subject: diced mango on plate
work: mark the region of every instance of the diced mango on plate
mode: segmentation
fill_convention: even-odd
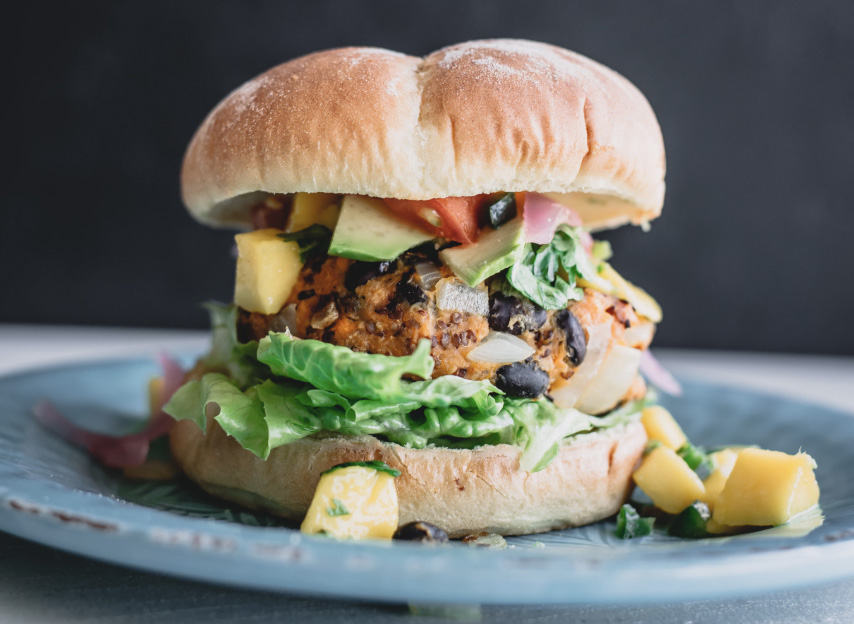
[[[699,477],[673,449],[661,444],[648,453],[644,458],[640,466],[633,474],[634,481],[652,500],[654,505],[667,513],[678,514],[696,500],[704,499],[705,489],[703,483]]]
[[[702,456],[702,450],[690,446],[687,437],[670,413],[664,407],[652,406],[642,410],[641,420],[651,444],[633,476],[636,485],[649,496],[656,507],[669,514],[678,514],[696,501],[704,502],[713,513],[706,526],[708,534],[725,534],[738,532],[747,527],[778,526],[789,522],[794,516],[818,505],[819,489],[814,473],[815,462],[808,454],[800,453],[794,455],[750,447],[724,448],[707,456],[711,463],[709,473],[703,481],[689,464],[687,450],[693,450]],[[696,462],[705,465],[709,462]]]
[[[745,448],[739,452],[731,473],[715,503],[713,519],[717,524],[729,526],[774,526],[786,523],[795,515],[812,507],[818,503],[819,489],[814,473],[815,463],[812,457],[802,452],[792,455],[776,451],[752,448]]]
[[[726,448],[709,455],[712,464],[712,468],[708,477],[704,480],[705,494],[703,501],[713,510],[718,497],[723,489],[725,484],[735,465],[738,453],[742,449],[736,449]]]
[[[399,511],[394,478],[391,474],[368,467],[352,465],[333,469],[322,474],[309,509],[301,526],[301,530],[306,533],[324,533],[337,538],[379,538],[390,539],[397,528]]]
[[[641,414],[641,421],[649,439],[658,441],[665,446],[675,451],[677,451],[689,441],[679,425],[675,420],[668,410],[660,406],[652,406],[644,409]]]
[[[707,519],[706,526],[706,532],[712,535],[721,536],[740,532],[744,528],[720,524],[721,523],[715,521],[714,517]]]

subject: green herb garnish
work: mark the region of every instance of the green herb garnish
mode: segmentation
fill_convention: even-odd
[[[327,507],[326,512],[329,516],[334,517],[350,515],[349,511],[339,499],[333,498],[331,507]]]
[[[649,440],[646,445],[643,452],[644,457],[648,455],[662,444],[660,440]]]
[[[656,518],[642,518],[636,510],[630,504],[624,504],[617,516],[617,521],[616,534],[619,539],[629,539],[651,535]]]
[[[328,251],[332,233],[327,227],[317,224],[296,232],[279,234],[277,237],[286,242],[295,242],[299,245],[301,261],[305,261],[308,257],[326,254]]]
[[[580,300],[583,296],[583,291],[576,286],[577,279],[582,277],[588,279],[595,279],[595,270],[586,251],[580,241],[580,228],[563,225],[558,228],[552,241],[545,245],[527,244],[523,260],[513,265],[507,270],[506,277],[511,285],[529,299],[546,310],[556,310],[565,308],[569,300]]]
[[[711,470],[711,460],[702,448],[694,446],[689,441],[676,452],[687,463],[690,468],[696,472],[709,473]]]
[[[336,465],[322,472],[321,474],[326,474],[335,471],[335,470],[352,466],[357,466],[369,468],[382,472],[384,472],[395,478],[401,475],[401,471],[392,468],[382,461],[376,460],[370,460],[372,461],[348,462]]]
[[[707,533],[706,528],[707,521],[711,518],[711,513],[707,504],[700,501],[695,501],[694,503],[678,514],[668,530],[668,534],[672,536],[697,539],[706,537]]]

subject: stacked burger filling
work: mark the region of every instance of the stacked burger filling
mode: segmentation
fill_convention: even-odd
[[[638,371],[661,315],[658,305],[646,293],[623,279],[608,263],[610,246],[593,240],[573,208],[537,193],[499,193],[425,201],[380,199],[361,196],[301,193],[266,196],[251,209],[254,231],[237,235],[238,258],[234,305],[213,307],[214,347],[166,409],[178,419],[193,419],[203,428],[206,407],[214,404],[219,424],[243,446],[263,458],[275,447],[310,436],[367,435],[413,448],[429,447],[472,448],[489,444],[512,444],[522,449],[521,466],[531,471],[543,469],[575,435],[617,426],[636,418],[646,399],[646,386]]]

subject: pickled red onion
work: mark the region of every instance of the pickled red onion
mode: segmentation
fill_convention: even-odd
[[[538,193],[526,192],[524,196],[523,215],[525,226],[525,236],[526,242],[541,244],[547,244],[551,242],[558,227],[563,224],[567,224],[571,226],[582,226],[582,221],[579,215],[571,208]]]
[[[166,434],[174,421],[162,411],[162,407],[184,382],[184,372],[176,361],[161,352],[158,358],[163,370],[163,388],[158,407],[158,411],[150,420],[144,429],[138,433],[122,436],[114,436],[91,432],[76,425],[64,416],[52,402],[44,400],[34,406],[34,415],[39,423],[73,444],[82,447],[101,463],[109,467],[122,468],[138,466],[145,462],[151,440]]]
[[[682,388],[679,382],[658,362],[649,349],[643,351],[640,361],[640,371],[649,382],[662,391],[675,396],[682,396]]]

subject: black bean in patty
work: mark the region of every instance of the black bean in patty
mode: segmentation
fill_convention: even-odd
[[[518,298],[498,291],[494,293],[490,299],[489,324],[491,329],[516,335],[529,331],[534,331],[542,327],[546,320],[547,314],[545,310],[531,302],[522,300]]]
[[[586,354],[586,341],[584,331],[579,322],[569,309],[565,309],[558,312],[555,316],[555,324],[565,332],[567,356],[572,364],[576,366],[580,365],[583,361]]]
[[[412,279],[415,273],[414,268],[409,268],[401,277],[395,288],[394,294],[387,308],[395,308],[403,304],[412,305],[428,301],[428,297],[419,285],[415,283]]]
[[[396,267],[396,261],[368,262],[356,261],[348,269],[345,279],[345,287],[352,292],[358,287],[366,283],[370,280],[393,271]]]
[[[501,366],[495,373],[494,384],[509,396],[524,398],[537,398],[545,393],[549,385],[549,377],[547,373],[537,366],[535,362],[518,362],[513,364]]]

